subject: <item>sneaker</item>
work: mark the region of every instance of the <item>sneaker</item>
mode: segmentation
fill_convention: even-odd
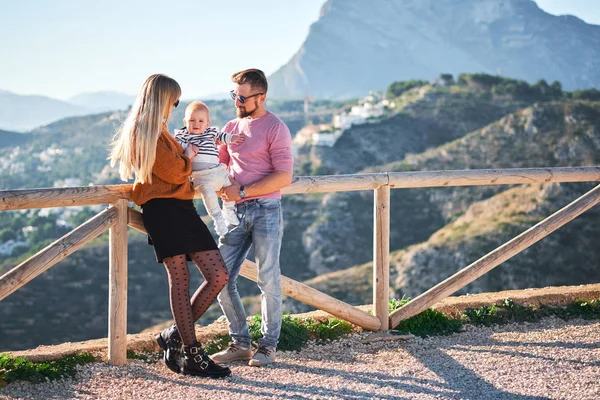
[[[219,237],[224,236],[228,231],[228,227],[227,223],[223,217],[221,213],[216,213],[213,217],[215,231]]]
[[[241,223],[240,222],[237,216],[235,205],[233,208],[229,207],[225,207],[222,209],[222,213],[224,218],[228,225],[233,226],[237,226]]]
[[[273,363],[276,357],[276,351],[275,347],[260,345],[249,362],[249,365],[252,366],[258,367]]]
[[[210,356],[213,361],[217,363],[225,363],[233,361],[249,361],[252,357],[252,350],[248,347],[244,347],[239,344],[231,342],[228,348],[218,353],[216,353]]]

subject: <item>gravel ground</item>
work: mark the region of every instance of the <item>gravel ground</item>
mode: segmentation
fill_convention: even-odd
[[[233,377],[216,381],[172,374],[161,362],[149,364],[139,361],[130,361],[125,367],[112,367],[100,362],[81,366],[77,378],[40,384],[12,383],[0,390],[1,399],[201,399],[392,399],[600,399],[600,321],[567,321],[551,318],[535,323],[524,323],[485,328],[468,327],[466,331],[455,335],[425,339],[415,338],[400,342],[360,343],[367,334],[357,334],[326,346],[309,345],[300,352],[280,352],[278,362],[268,367],[255,368],[239,363],[232,365]]]

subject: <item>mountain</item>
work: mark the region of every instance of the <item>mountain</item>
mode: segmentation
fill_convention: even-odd
[[[70,116],[83,115],[91,113],[88,109],[59,100],[43,96],[33,95],[21,95],[2,90],[0,93],[0,129],[16,131],[28,131],[37,127]]]
[[[600,26],[588,24],[574,16],[553,16],[541,10],[533,0],[401,0],[391,1],[329,0],[322,7],[319,20],[311,25],[309,33],[301,48],[289,61],[269,77],[271,98],[302,98],[308,93],[311,97],[324,98],[356,97],[365,95],[371,90],[384,89],[391,81],[415,79],[433,80],[442,73],[476,72],[495,73],[532,82],[542,78],[551,81],[560,81],[567,90],[600,86]]]
[[[102,112],[127,109],[135,100],[135,96],[113,91],[101,91],[99,92],[92,92],[79,94],[68,99],[68,102],[75,105],[89,110],[89,112]]]

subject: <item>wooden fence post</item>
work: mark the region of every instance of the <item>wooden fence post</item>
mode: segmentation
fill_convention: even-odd
[[[383,185],[374,191],[374,229],[373,252],[373,314],[380,320],[381,324],[380,330],[389,330],[389,257],[390,235],[390,185]]]
[[[127,237],[128,221],[128,204],[127,200],[117,200],[114,205],[118,212],[117,221],[114,226],[110,228],[109,233],[109,313],[108,336],[108,360],[111,365],[122,365],[126,363],[126,344],[127,322],[127,249],[128,241]]]

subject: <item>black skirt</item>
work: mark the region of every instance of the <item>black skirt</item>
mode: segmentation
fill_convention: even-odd
[[[191,200],[183,200],[171,198],[159,198],[150,200],[141,206],[143,223],[148,234],[149,244],[153,245],[157,260],[160,264],[164,258],[203,251],[217,250],[218,248],[209,230],[199,216]]]

